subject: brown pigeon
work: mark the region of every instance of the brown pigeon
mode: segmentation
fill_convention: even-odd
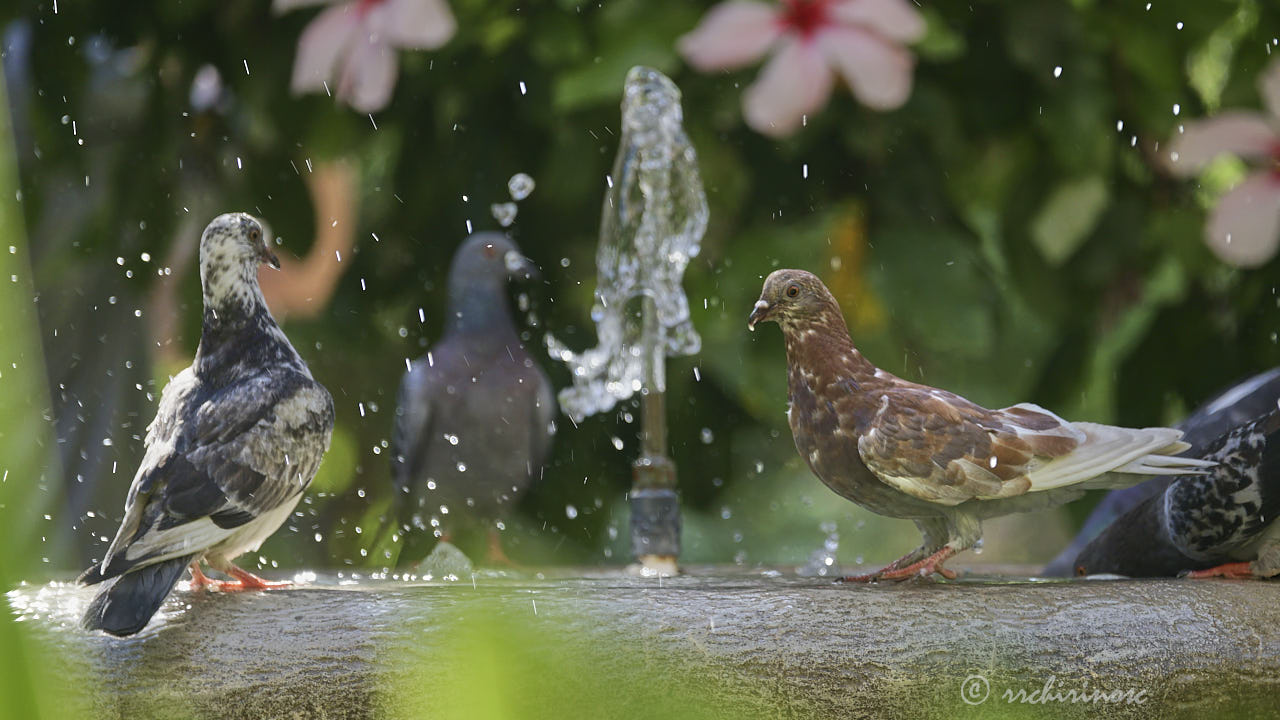
[[[788,361],[789,422],[797,449],[814,473],[836,493],[880,515],[914,520],[925,538],[922,545],[880,571],[846,580],[902,579],[935,573],[955,577],[943,562],[980,541],[982,520],[1011,513],[1039,510],[1079,498],[1085,489],[1118,487],[1138,483],[1143,476],[1202,472],[1213,463],[1173,456],[1187,449],[1179,430],[1168,428],[1131,429],[1084,422],[1069,422],[1029,402],[993,411],[944,390],[906,381],[876,367],[855,349],[840,309],[831,293],[815,275],[801,270],[785,269],[771,273],[749,318],[749,329],[764,321],[776,321],[783,331]]]

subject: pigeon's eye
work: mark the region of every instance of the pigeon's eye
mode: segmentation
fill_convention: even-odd
[[[785,295],[790,298],[794,298],[798,296],[799,292],[799,288],[795,285],[790,285],[785,291]]]
[[[1087,573],[1086,568],[1082,565],[1075,567],[1075,574],[1080,577],[1084,577]]]
[[[249,238],[252,242],[256,243],[260,241],[262,235],[261,230],[255,227],[249,231]]]
[[[493,244],[486,244],[483,248],[483,252],[486,258],[491,259],[497,256],[497,251]]]

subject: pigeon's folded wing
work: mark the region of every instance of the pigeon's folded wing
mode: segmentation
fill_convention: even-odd
[[[397,405],[391,442],[392,481],[398,497],[411,488],[422,464],[422,455],[427,444],[425,436],[431,420],[429,368],[414,363],[403,377],[397,395]]]
[[[1026,476],[1036,468],[1074,451],[1084,434],[1054,414],[1028,403],[993,412],[954,394],[930,388],[912,387],[886,391],[857,444],[861,459],[880,480],[911,496],[942,505],[956,505],[972,499],[996,499],[1019,495],[1035,488]]]
[[[198,392],[186,395],[186,402],[163,403],[147,439],[148,450],[128,495],[125,518],[101,565],[101,577],[111,577],[129,569],[204,550],[218,543],[238,528],[300,494],[315,471],[327,446],[333,420],[332,400],[327,391],[305,375],[288,369],[258,376],[224,387],[203,397]]]
[[[1270,530],[1280,512],[1280,411],[1275,411],[1264,417],[1241,426],[1220,437],[1206,449],[1205,458],[1220,463],[1206,474],[1180,476],[1168,488],[1159,507],[1165,518],[1163,525],[1175,546],[1190,557],[1221,562],[1230,550],[1251,544]]]
[[[555,417],[557,405],[549,380],[542,374],[538,373],[537,393],[535,395],[531,432],[533,444],[531,456],[534,466],[531,471],[536,474],[541,466],[549,460],[555,435]]]

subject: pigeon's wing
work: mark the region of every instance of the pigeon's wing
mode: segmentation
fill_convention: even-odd
[[[103,579],[129,569],[208,549],[230,536],[238,528],[296,498],[311,480],[329,443],[333,420],[332,397],[308,376],[288,369],[249,378],[214,391],[189,390],[162,407],[148,437],[146,455],[128,495],[125,518],[100,567]]]
[[[1205,458],[1217,461],[1218,465],[1205,474],[1179,477],[1167,490],[1161,507],[1170,538],[1179,550],[1192,557],[1218,562],[1227,560],[1231,551],[1253,541],[1268,530],[1280,512],[1280,410],[1219,436],[1207,449]]]
[[[1035,488],[1027,476],[1036,467],[1072,453],[1084,434],[1049,412],[1028,403],[999,411],[989,410],[951,393],[921,386],[887,389],[857,442],[862,461],[881,480],[903,492],[926,501],[953,506],[972,499],[995,499],[1022,494]]]
[[[537,478],[540,469],[549,460],[555,433],[556,402],[550,381],[540,368],[536,368],[536,389],[533,404],[531,436],[532,444],[531,453],[532,471]]]
[[[431,380],[429,368],[414,362],[405,373],[399,386],[391,444],[391,477],[398,497],[411,487],[421,467],[423,453],[427,444],[424,439],[431,423]]]
[[[1203,471],[1208,462],[1172,456],[1186,449],[1179,430],[1168,428],[1131,429],[1091,423],[1071,423],[1036,405],[1026,403],[991,411],[946,391],[914,386],[886,391],[868,432],[859,437],[859,451],[865,463],[880,479],[909,494],[936,503],[954,505],[971,499],[990,500],[1071,486],[1083,488],[1133,484],[1107,474],[1156,474]]]

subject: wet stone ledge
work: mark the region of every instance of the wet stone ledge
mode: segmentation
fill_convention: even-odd
[[[17,589],[8,596],[15,613],[51,645],[45,672],[68,683],[66,709],[96,717],[625,717],[838,717],[1083,716],[1159,717],[1196,714],[1265,716],[1275,712],[1280,671],[1280,583],[1154,580],[1024,581],[972,571],[959,581],[860,586],[762,569],[695,568],[680,578],[635,578],[617,572],[482,573],[452,581],[318,578],[288,590],[240,594],[175,592],[153,624],[137,637],[118,639],[80,631],[74,621],[91,593],[62,583]]]

